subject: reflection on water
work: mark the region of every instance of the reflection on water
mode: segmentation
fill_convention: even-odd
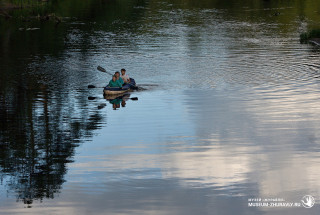
[[[287,98],[280,105],[278,96],[284,96],[281,88],[266,93],[255,88],[251,93],[246,87],[237,91],[204,90],[162,91],[143,92],[137,93],[140,102],[128,102],[127,107],[113,112],[113,106],[108,104],[101,112],[108,112],[107,124],[89,141],[78,147],[73,162],[67,165],[69,170],[59,197],[42,203],[35,202],[31,211],[35,212],[44,205],[43,211],[49,212],[53,210],[61,212],[72,210],[71,214],[86,214],[88,210],[95,214],[116,213],[145,214],[156,213],[191,214],[197,213],[209,214],[213,211],[223,211],[222,214],[232,214],[241,208],[240,214],[284,213],[293,214],[315,214],[319,212],[317,206],[307,211],[302,208],[251,208],[247,206],[248,198],[256,197],[269,198],[283,198],[287,201],[299,202],[305,194],[313,195],[317,199],[320,186],[318,166],[319,136],[318,129],[320,118],[317,114],[319,99],[308,100],[312,97],[317,99],[320,95],[317,91],[311,93],[304,90],[285,94]],[[11,202],[7,212],[18,212],[20,206]],[[105,99],[101,97],[96,103],[100,103]],[[305,103],[309,103],[310,107],[306,110]],[[308,93],[309,96],[299,97]],[[285,115],[282,110],[287,110]]]
[[[98,1],[92,0],[78,5],[74,12],[66,4],[55,9],[63,16],[73,16],[66,19],[57,27],[50,23],[15,23],[0,25],[0,207],[3,214],[29,213],[34,214],[219,214],[319,214],[320,176],[318,172],[320,127],[319,48],[299,44],[298,34],[320,17],[314,10],[320,6],[312,0],[287,2],[279,1],[169,1]],[[130,76],[145,86],[146,90],[113,97],[103,97],[101,86],[105,86],[111,77],[95,70],[99,64],[111,72],[125,67]],[[282,198],[290,202],[299,202],[305,194],[314,195],[317,205],[308,210],[301,208],[248,208],[248,198]],[[21,25],[25,27],[41,27],[36,31],[17,31]],[[87,88],[88,84],[98,86],[92,89]]]
[[[138,98],[136,97],[130,98],[130,93],[124,93],[126,94],[110,95],[104,95],[104,97],[112,106],[114,110],[116,110],[120,108],[120,105],[123,108],[125,108],[128,100],[138,100]]]
[[[68,97],[69,95],[50,92],[43,84],[36,89],[28,90],[19,87],[16,92],[7,93],[1,96],[0,114],[1,120],[0,124],[1,152],[0,156],[1,176],[1,180],[9,191],[19,200],[23,200],[25,203],[30,204],[35,200],[41,200],[44,198],[54,198],[55,194],[60,192],[61,186],[65,180],[63,176],[67,173],[66,165],[73,161],[72,157],[75,153],[75,149],[83,140],[92,136],[92,131],[98,129],[104,117],[96,110],[88,112],[87,110],[74,110],[75,106],[84,105],[83,101]]]

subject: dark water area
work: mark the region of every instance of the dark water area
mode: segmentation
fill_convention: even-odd
[[[234,1],[206,0],[198,1],[98,0],[82,1],[68,0],[49,2],[43,10],[62,18],[61,24],[53,20],[43,21],[31,17],[26,20],[20,17],[25,11],[15,10],[10,13],[16,18],[7,20],[0,18],[0,214],[300,214],[319,214],[320,184],[319,166],[320,162],[320,81],[320,47],[299,43],[299,34],[309,29],[318,28],[320,19],[320,2],[309,0],[276,1],[258,0]],[[102,89],[110,79],[110,75],[97,71],[98,64],[112,73],[124,67],[144,90],[131,92],[118,100],[103,96]],[[306,208],[306,195],[312,196],[316,203],[310,208]],[[88,90],[88,85],[97,87]]]

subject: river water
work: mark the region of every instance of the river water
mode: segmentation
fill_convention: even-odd
[[[0,214],[298,214],[319,214],[320,182],[320,80],[320,53],[318,47],[299,43],[299,34],[320,21],[320,4],[310,0],[302,1],[202,1],[154,0],[86,1],[78,5],[71,0],[68,5],[58,1],[49,8],[64,19],[61,23],[17,20],[1,21],[0,36]],[[95,69],[99,65],[111,72],[126,68],[128,73],[144,90],[136,91],[115,102],[103,96],[102,89],[111,77]],[[315,205],[307,210],[302,203],[306,194],[315,198]],[[96,85],[92,90],[87,85]]]

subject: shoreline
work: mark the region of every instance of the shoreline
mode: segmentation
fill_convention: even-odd
[[[0,10],[9,10],[21,8],[21,6],[11,3],[7,2],[1,2],[0,5]]]
[[[54,13],[51,13],[47,11],[46,12],[42,11],[39,11],[35,13],[33,9],[37,10],[40,9],[44,9],[46,6],[48,1],[47,0],[43,0],[38,3],[33,2],[33,1],[19,5],[8,2],[0,2],[0,17],[4,18],[5,20],[14,19],[22,19],[26,21],[28,21],[32,19],[37,19],[41,21],[47,21],[52,20],[56,22],[58,25],[61,21],[62,23],[62,18],[58,16]],[[21,14],[18,16],[11,12],[15,11],[13,10],[18,10],[22,11],[23,14]],[[32,10],[33,11],[28,11],[28,10]]]
[[[35,1],[31,0],[31,1],[27,3],[25,2],[20,4],[10,3],[12,2],[2,1],[0,0],[0,16],[4,16],[6,18],[11,18],[10,12],[14,11],[12,10],[16,10],[21,9],[19,10],[34,8],[41,6],[40,7],[44,6],[44,4],[48,2],[47,0],[37,1]]]

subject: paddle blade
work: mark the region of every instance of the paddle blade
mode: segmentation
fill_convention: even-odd
[[[88,88],[95,88],[95,86],[93,85],[88,85]]]
[[[89,96],[88,99],[89,100],[95,100],[96,98],[97,97],[93,97]]]
[[[97,70],[98,70],[102,72],[105,72],[106,74],[106,71],[103,67],[99,66],[98,65]]]
[[[139,86],[160,86],[157,84],[139,84]]]
[[[106,73],[110,75],[114,75],[112,74],[111,73],[106,71],[103,67],[99,66],[98,65],[97,70],[98,70],[102,72]]]
[[[106,105],[107,104],[100,104],[100,106],[99,104],[97,108],[100,109],[104,108]]]
[[[132,100],[138,100],[138,97],[132,97],[134,98],[129,98]]]

